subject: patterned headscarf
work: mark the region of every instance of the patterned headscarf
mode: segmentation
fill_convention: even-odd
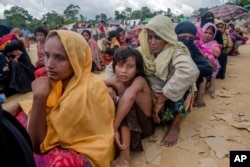
[[[141,46],[139,49],[144,59],[145,65],[145,71],[146,75],[154,75],[161,79],[161,80],[165,81],[168,74],[168,66],[172,58],[173,53],[178,49],[179,50],[181,54],[189,55],[190,57],[190,54],[188,50],[185,45],[177,40],[177,36],[175,33],[174,29],[174,25],[170,19],[168,17],[164,16],[154,16],[156,17],[152,18],[148,24],[144,26],[139,36]],[[147,31],[148,29],[153,31],[160,37],[167,42],[167,43],[162,51],[158,54],[156,58],[155,57],[151,52],[150,49],[148,42],[148,35]]]
[[[12,34],[8,34],[3,36],[2,37],[0,40],[0,51],[6,53],[11,51],[15,51],[13,50],[17,49],[21,50],[22,46],[21,42],[17,39],[16,35]]]

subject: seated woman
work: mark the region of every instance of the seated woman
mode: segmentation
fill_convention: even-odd
[[[12,95],[16,93],[25,93],[31,91],[31,83],[34,79],[34,71],[35,69],[33,65],[25,48],[24,47],[22,42],[18,40],[17,36],[14,34],[8,34],[3,36],[0,40],[0,93],[4,93],[7,97]]]
[[[218,20],[216,18],[215,23],[215,24],[217,28],[217,30],[221,32],[222,33],[223,43],[223,49],[227,55],[228,54],[229,54],[232,49],[233,45],[233,43],[229,33],[229,29],[226,24],[227,23],[222,22],[224,21]]]
[[[196,82],[197,89],[197,93],[194,100],[194,106],[200,107],[204,107],[205,105],[205,103],[203,97],[205,93],[206,79],[208,77],[212,75],[213,70],[207,59],[204,57],[196,46],[194,42],[195,36],[197,32],[197,30],[194,24],[190,22],[186,21],[176,24],[175,31],[178,36],[178,40],[182,42],[183,42],[184,45],[186,45],[190,52],[191,56],[193,60],[197,66],[199,70],[199,76]]]
[[[220,44],[216,41],[214,40],[217,30],[216,26],[212,23],[208,22],[200,29],[196,35],[197,36],[197,40],[195,40],[196,46],[198,47],[205,58],[207,58],[213,67],[214,71],[213,73],[208,79],[207,87],[208,87],[207,91],[210,93],[211,97],[214,97],[215,87],[214,83],[219,70],[221,67],[219,62],[217,58],[220,56],[221,52]]]
[[[103,63],[103,59],[101,55],[101,52],[97,44],[97,43],[93,37],[92,39],[91,32],[88,30],[83,30],[81,34],[82,34],[82,35],[88,43],[90,47],[92,54],[92,67],[91,71],[95,73],[100,73],[104,68],[103,69],[104,64]]]
[[[87,43],[80,34],[71,31],[60,30],[56,31],[51,31],[48,35],[45,45],[45,67],[48,75],[36,79],[32,84],[33,96],[33,101],[30,113],[24,109],[25,103],[20,103],[22,107],[28,115],[29,120],[27,129],[32,141],[35,154],[35,159],[37,166],[48,167],[52,166],[77,167],[96,167],[98,166],[109,167],[113,157],[114,130],[113,125],[115,108],[112,99],[109,95],[106,87],[103,81],[93,75],[91,72],[92,61],[91,56],[91,51]],[[7,110],[14,115],[18,114],[17,116],[25,125],[25,117],[18,116],[24,112],[17,112],[21,109],[17,106]]]

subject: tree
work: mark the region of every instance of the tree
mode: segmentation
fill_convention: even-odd
[[[77,5],[70,4],[64,11],[63,13],[66,19],[70,19],[77,20],[77,15],[79,12],[80,7]]]
[[[120,18],[120,12],[116,10],[114,12],[115,20],[121,19]]]
[[[166,16],[172,17],[172,13],[170,8],[168,8],[167,11]]]
[[[146,18],[150,18],[154,16],[151,12],[149,8],[147,7],[142,7],[141,10],[141,17],[142,15],[141,19],[144,20]]]
[[[199,8],[198,11],[196,9],[193,13],[193,15],[198,16],[196,15],[200,15],[201,16],[209,11],[209,8],[207,7],[205,8]]]
[[[132,11],[131,18],[132,19],[141,19],[141,10],[134,10],[136,11]]]
[[[132,12],[132,8],[128,7],[126,7],[125,10],[126,15],[126,19],[130,19]]]
[[[10,25],[14,27],[23,27],[28,22],[32,21],[33,19],[33,18],[28,12],[28,11],[23,8],[16,6],[14,6],[9,9],[11,10],[4,10],[4,15],[6,19],[6,22]]]
[[[106,14],[102,13],[99,14],[101,15],[96,15],[96,22],[104,21],[106,23],[108,20]]]
[[[65,23],[64,17],[56,12],[57,11],[53,11],[50,13],[46,13],[44,16],[43,14],[42,21],[46,21],[49,28],[54,28],[58,25],[61,25]],[[70,23],[74,22],[74,20],[70,22]]]

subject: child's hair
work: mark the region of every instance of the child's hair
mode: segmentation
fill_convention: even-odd
[[[118,34],[121,32],[124,32],[125,35],[125,30],[123,28],[119,27],[116,29],[116,30]],[[118,35],[118,36],[119,36],[120,35]]]
[[[231,29],[235,30],[235,28],[234,24],[230,23],[229,25],[228,23],[228,27],[233,28]]]
[[[136,75],[137,76],[141,76],[145,78],[144,63],[142,56],[138,50],[133,48],[129,46],[124,46],[120,47],[115,51],[113,59],[113,70],[115,73],[115,67],[119,62],[124,63],[129,57],[133,57],[135,59],[137,72]]]
[[[40,32],[44,34],[45,36],[45,38],[48,34],[48,29],[46,27],[42,26],[37,26],[39,27],[36,27],[34,31],[34,35],[36,36],[36,33]]]
[[[118,37],[119,35],[116,30],[113,30],[109,32],[108,36],[108,40],[111,41],[113,37],[114,38],[115,37],[118,41]]]

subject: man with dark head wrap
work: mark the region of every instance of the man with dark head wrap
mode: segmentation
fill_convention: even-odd
[[[175,28],[175,31],[178,37],[178,40],[182,42],[186,45],[190,52],[191,56],[193,60],[197,66],[200,72],[199,77],[197,80],[196,84],[198,89],[198,93],[194,103],[194,105],[198,107],[202,107],[205,106],[204,99],[203,101],[204,90],[205,82],[206,82],[205,78],[211,75],[213,71],[212,67],[201,53],[194,43],[195,36],[197,32],[195,25],[190,22],[186,21],[187,22],[182,22],[178,24]]]

